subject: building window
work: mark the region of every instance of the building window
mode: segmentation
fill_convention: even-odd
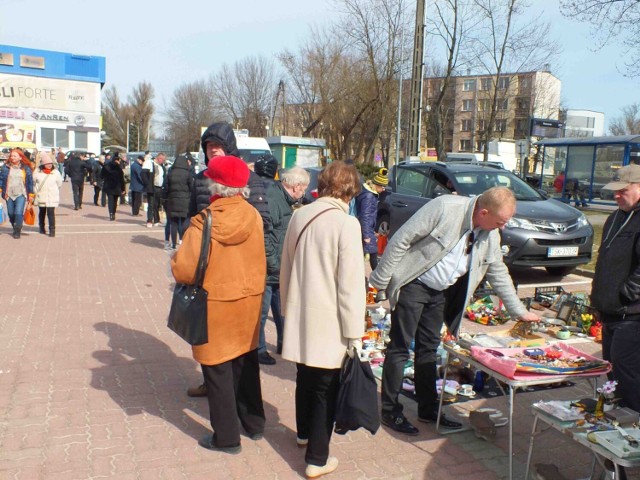
[[[75,148],[82,148],[87,149],[88,147],[88,133],[86,132],[75,132]]]
[[[481,118],[478,122],[478,131],[485,131],[486,129],[486,120],[482,119]]]
[[[520,112],[528,113],[529,112],[530,104],[530,100],[528,99],[522,98],[518,98],[516,101],[516,109]]]
[[[480,99],[478,103],[478,111],[489,111],[491,107],[491,104],[490,99]]]
[[[500,110],[504,111],[508,109],[508,99],[504,98],[506,99],[500,100],[497,103],[497,109]]]
[[[476,140],[475,148],[477,152],[483,152],[484,150],[483,146],[483,142],[482,140],[478,140],[477,142]]]
[[[507,120],[505,119],[497,119],[495,122],[495,131],[498,132],[503,133],[506,131],[507,125]]]
[[[470,119],[463,119],[461,122],[461,131],[467,132],[472,130],[472,120]]]
[[[41,143],[42,147],[56,147],[69,148],[69,138],[68,131],[63,129],[41,128]]]
[[[510,78],[508,77],[500,77],[498,80],[498,88],[501,89],[508,89],[509,87],[510,82]]]
[[[474,79],[465,79],[463,83],[463,91],[475,91],[476,87],[476,80]]]
[[[464,139],[460,140],[460,151],[465,152],[470,152],[472,148],[472,141],[469,139]]]
[[[473,108],[473,100],[463,100],[462,103],[462,111],[471,111]]]
[[[518,82],[520,91],[527,91],[531,89],[531,77],[525,76],[519,76],[518,78]]]
[[[482,80],[481,78],[480,90],[487,91],[491,89],[492,83],[492,78],[483,78]]]
[[[516,120],[515,129],[515,134],[518,136],[528,136],[528,132],[529,122],[527,119],[518,119]]]

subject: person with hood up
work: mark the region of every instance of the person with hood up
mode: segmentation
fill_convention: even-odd
[[[201,364],[206,385],[211,425],[214,433],[201,438],[198,445],[210,450],[231,454],[240,453],[240,424],[252,441],[263,438],[265,419],[261,390],[257,348],[261,302],[265,286],[266,262],[261,218],[257,211],[245,200],[249,195],[247,185],[250,170],[241,159],[231,156],[220,156],[209,161],[205,176],[210,182],[210,203],[206,208],[213,217],[209,255],[203,288],[208,292],[207,307],[208,343],[192,347],[194,359]],[[176,282],[191,283],[199,260],[204,221],[200,214],[191,219],[191,224],[184,237],[182,246],[172,258],[171,267]]]
[[[111,162],[105,163],[101,173],[104,182],[103,185],[103,191],[107,194],[108,202],[109,217],[110,221],[115,221],[115,217],[117,208],[118,200],[125,190],[125,185],[124,174],[121,165],[121,159],[118,153],[115,153]]]
[[[45,215],[48,219],[50,237],[55,237],[55,208],[58,207],[60,198],[60,191],[63,181],[62,177],[58,170],[54,168],[53,160],[48,153],[44,152],[39,155],[39,170],[34,173],[34,183],[35,197],[34,204],[39,207],[39,212],[38,216],[39,222],[39,234],[46,234],[45,223]]]
[[[29,160],[20,149],[12,149],[8,159],[0,169],[0,194],[7,204],[7,213],[13,229],[13,237],[18,240],[21,236],[25,209],[32,204],[34,198],[33,179],[31,164]]]
[[[170,224],[170,235],[171,243],[167,242],[165,248],[176,249],[178,236],[182,242],[186,222],[191,194],[193,187],[193,178],[190,171],[190,161],[186,155],[179,155],[167,173],[165,189],[167,213],[167,220]]]
[[[208,162],[217,157],[229,155],[239,157],[235,136],[232,126],[224,122],[217,122],[210,125],[201,136],[201,146],[204,153],[204,162],[208,167]],[[264,231],[268,230],[269,212],[264,184],[261,178],[250,170],[248,185],[250,192],[247,200],[259,213],[262,218]],[[207,178],[205,175],[206,169],[196,175],[190,201],[188,217],[191,218],[210,205],[210,197]],[[207,395],[205,382],[197,387],[189,387],[186,394],[191,397],[203,397]]]
[[[381,168],[371,181],[365,182],[361,191],[356,197],[356,205],[357,217],[360,223],[362,231],[362,238],[364,254],[369,256],[370,269],[375,270],[378,263],[377,257],[378,253],[377,236],[375,230],[377,220],[378,200],[379,194],[384,191],[388,183],[388,168]]]

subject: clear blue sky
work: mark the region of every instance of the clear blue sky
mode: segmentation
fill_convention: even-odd
[[[294,49],[308,36],[310,26],[328,23],[335,15],[333,3],[329,0],[244,0],[207,2],[191,0],[149,2],[116,0],[106,3],[81,0],[4,0],[0,21],[0,43],[25,47],[102,56],[107,58],[107,86],[115,85],[125,100],[134,86],[143,81],[152,82],[157,92],[156,105],[161,111],[175,88],[185,83],[206,78],[223,64],[253,55],[272,56],[286,47]],[[534,13],[548,16],[554,33],[563,47],[559,70],[552,71],[562,82],[562,100],[565,107],[605,112],[605,124],[622,113],[620,108],[640,100],[638,80],[625,78],[618,70],[623,68],[622,47],[613,44],[600,51],[592,51],[588,27],[562,17],[558,12],[558,0],[534,0]],[[8,12],[27,12],[34,15],[16,17]]]

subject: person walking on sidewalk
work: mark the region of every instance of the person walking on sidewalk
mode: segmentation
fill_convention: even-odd
[[[44,152],[40,154],[39,163],[39,169],[34,174],[34,181],[35,197],[34,204],[39,207],[38,217],[39,221],[39,234],[47,234],[45,226],[45,216],[48,220],[50,237],[55,237],[56,222],[55,221],[55,209],[59,206],[60,194],[60,190],[63,180],[58,170],[54,168],[53,160],[48,153]]]
[[[190,171],[190,161],[186,155],[179,155],[172,166],[167,173],[165,191],[166,199],[165,203],[167,212],[167,221],[170,226],[170,243],[166,241],[165,248],[176,249],[178,237],[182,241],[187,218],[189,203],[193,186],[193,178]]]
[[[285,321],[282,357],[296,363],[297,372],[295,397],[297,444],[305,448],[306,476],[312,478],[332,472],[339,466],[337,458],[329,456],[329,446],[335,420],[335,408],[340,380],[340,368],[346,353],[353,355],[353,348],[361,350],[361,339],[364,334],[365,297],[364,292],[365,267],[361,244],[361,230],[358,220],[348,214],[349,202],[360,190],[360,180],[355,166],[336,161],[329,164],[320,174],[318,180],[319,199],[313,203],[295,211],[289,223],[283,245],[280,273],[280,287]]]
[[[58,147],[57,152],[55,156],[56,161],[59,172],[63,178],[63,181],[66,181],[66,175],[64,166],[65,164],[65,155],[61,147]]]
[[[110,221],[115,221],[115,217],[117,209],[117,205],[120,197],[125,189],[124,174],[120,164],[121,160],[119,154],[116,152],[113,156],[111,162],[105,163],[101,173],[104,182],[103,187],[104,192],[106,192],[108,199],[108,208]]]
[[[98,200],[100,196],[100,204],[102,207],[106,206],[106,194],[103,190],[103,184],[104,182],[101,173],[104,166],[105,160],[105,155],[100,155],[97,160],[94,164],[92,168],[92,173],[91,182],[94,188],[94,197],[93,202],[95,206],[98,206]]]
[[[247,201],[249,170],[246,164],[238,157],[224,156],[210,160],[206,172],[211,184],[211,202],[207,209],[213,217],[209,257],[203,286],[208,293],[207,305],[208,343],[192,347],[194,359],[201,365],[207,387],[210,421],[213,432],[200,439],[199,445],[210,450],[236,455],[241,450],[240,424],[252,441],[263,438],[265,418],[261,389],[257,347],[260,311],[266,273],[266,261],[261,217]],[[172,258],[171,267],[176,282],[191,283],[200,255],[204,221],[199,215],[192,218],[181,247]]]
[[[65,173],[70,179],[72,188],[74,204],[74,210],[78,210],[82,208],[84,185],[84,180],[87,174],[91,174],[91,167],[85,159],[85,154],[81,153],[74,154],[65,162]]]
[[[418,403],[418,420],[427,423],[436,421],[438,411],[437,376],[436,362],[441,330],[444,322],[452,335],[457,336],[463,313],[477,287],[485,276],[513,318],[524,321],[540,321],[539,317],[526,309],[518,297],[501,253],[500,232],[515,213],[516,203],[513,193],[506,187],[495,187],[474,198],[451,195],[440,196],[418,210],[391,238],[377,267],[371,274],[369,283],[379,290],[378,300],[389,299],[391,310],[390,340],[384,362],[382,380],[382,423],[395,431],[408,435],[417,435],[420,431],[405,418],[399,397],[411,343],[415,338],[415,391]],[[460,428],[461,424],[441,415],[440,425],[446,428]]]
[[[163,200],[163,186],[166,173],[166,168],[164,164],[166,157],[165,153],[159,152],[154,160],[146,160],[142,166],[143,178],[148,201],[147,220],[147,227],[150,228],[161,225],[160,216],[160,210]]]
[[[130,175],[131,177],[130,186],[132,213],[133,216],[140,216],[140,209],[142,205],[142,201],[145,190],[145,186],[142,173],[142,165],[144,161],[144,156],[140,155],[131,163],[130,170]]]
[[[7,204],[7,213],[11,224],[13,228],[13,236],[16,240],[20,238],[23,225],[23,220],[25,209],[33,203],[34,194],[33,185],[33,178],[30,161],[20,149],[12,149],[9,155],[8,161],[4,164],[0,170],[0,194]]]

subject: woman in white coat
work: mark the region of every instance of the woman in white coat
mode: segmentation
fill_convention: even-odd
[[[285,237],[281,263],[280,278],[281,300],[285,319],[282,357],[297,363],[296,392],[295,398],[296,406],[297,442],[300,447],[306,447],[306,476],[312,479],[337,469],[338,459],[329,456],[329,444],[334,424],[334,416],[341,364],[347,351],[352,352],[354,346],[359,350],[364,332],[365,300],[365,269],[361,246],[361,229],[357,218],[348,214],[349,202],[360,190],[359,176],[354,166],[339,162],[332,162],[320,173],[318,183],[319,200],[294,212]]]
[[[49,237],[55,237],[55,208],[58,207],[60,199],[60,191],[63,181],[62,177],[58,170],[54,168],[53,160],[48,153],[44,152],[39,155],[39,169],[33,174],[34,180],[35,203],[39,208],[39,233],[46,234],[45,223],[45,215],[48,219],[49,227]]]

